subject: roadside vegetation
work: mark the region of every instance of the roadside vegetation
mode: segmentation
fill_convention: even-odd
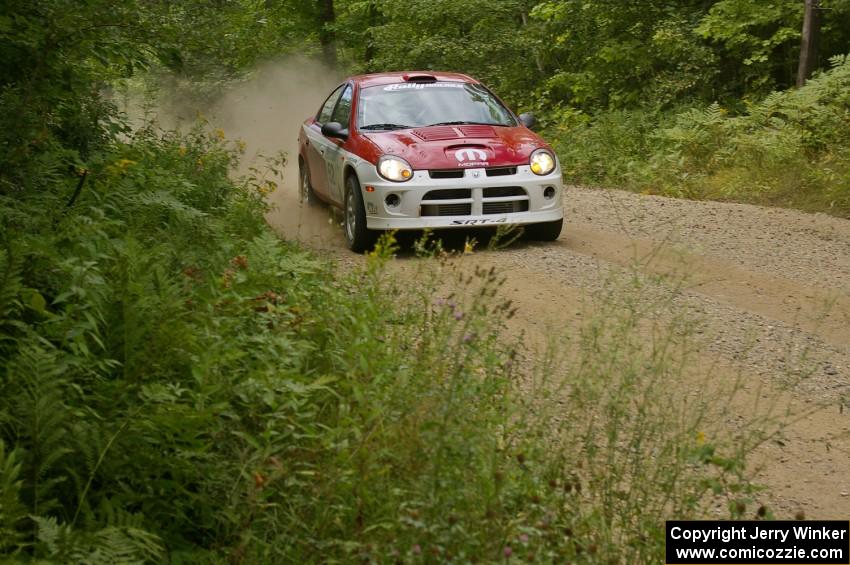
[[[487,561],[658,563],[662,557],[664,517],[699,517],[719,501],[726,516],[752,515],[752,489],[745,473],[745,456],[776,424],[756,414],[733,436],[724,432],[714,399],[734,396],[735,384],[698,397],[669,383],[713,385],[709,374],[685,375],[693,322],[639,283],[601,298],[585,328],[554,349],[572,354],[532,359],[503,331],[513,307],[499,292],[499,272],[456,273],[449,257],[426,242],[417,247],[430,269],[407,284],[385,271],[395,244],[387,238],[363,266],[348,273],[275,235],[265,222],[266,196],[279,180],[283,160],[236,180],[231,174],[242,149],[213,125],[200,123],[190,132],[160,131],[152,123],[131,131],[107,93],[118,78],[167,69],[180,75],[207,97],[260,62],[306,45],[324,59],[361,69],[397,66],[448,67],[480,74],[519,105],[540,109],[551,132],[563,132],[562,159],[603,146],[616,153],[600,168],[570,169],[576,180],[615,180],[642,189],[656,173],[663,189],[693,195],[739,173],[779,180],[789,162],[814,193],[804,202],[846,202],[846,175],[847,63],[840,61],[803,89],[771,96],[737,116],[717,105],[664,119],[655,162],[616,169],[633,146],[615,150],[604,139],[637,118],[652,132],[667,110],[619,110],[647,94],[579,98],[566,92],[583,82],[564,72],[539,81],[534,74],[567,63],[545,49],[565,49],[565,41],[543,42],[570,3],[475,2],[320,2],[315,12],[289,2],[171,3],[48,0],[35,3],[13,2],[0,13],[0,363],[0,555],[11,560],[65,563],[374,561],[378,562]],[[730,143],[736,138],[756,140],[746,150],[764,166],[753,170]],[[681,155],[679,169],[651,168],[674,153]],[[665,310],[675,323],[661,332],[651,320]],[[767,150],[758,128],[776,129],[775,148]],[[744,82],[762,93],[776,86],[749,76]],[[529,33],[510,33],[506,23],[528,22]],[[445,277],[456,277],[456,290],[443,292]],[[815,158],[821,174],[798,164]]]

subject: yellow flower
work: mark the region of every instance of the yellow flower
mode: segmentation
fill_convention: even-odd
[[[236,142],[238,148],[240,152],[244,152],[246,148],[247,144],[244,140],[240,139]]]
[[[185,156],[187,152],[187,148],[183,145],[182,145],[178,147],[178,150],[177,150],[180,156]]]
[[[134,164],[136,164],[136,161],[131,160],[127,159],[118,159],[115,164],[117,168],[118,168],[122,171],[126,171],[127,168]]]
[[[468,240],[465,242],[463,254],[469,254],[473,253],[474,249],[474,244],[470,241]]]
[[[696,434],[696,443],[699,447],[705,443],[706,439],[705,433],[699,430]]]
[[[218,139],[223,140],[225,139],[225,133],[223,129],[219,128],[218,128],[213,131],[215,135]]]

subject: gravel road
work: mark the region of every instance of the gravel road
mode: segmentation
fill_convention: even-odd
[[[559,240],[548,245],[521,241],[501,250],[476,252],[471,262],[495,265],[508,276],[506,291],[519,307],[516,325],[541,344],[553,328],[582,315],[583,305],[618,275],[654,280],[686,281],[684,288],[670,286],[671,299],[701,322],[700,354],[706,362],[722,368],[719,374],[744,376],[758,394],[787,399],[793,411],[805,415],[792,420],[780,441],[762,446],[756,458],[766,463],[758,478],[769,488],[758,501],[768,504],[779,518],[792,518],[800,509],[810,518],[846,519],[850,512],[850,240],[850,221],[824,215],[738,204],[687,201],[618,191],[569,187],[565,196],[566,225]],[[346,251],[340,229],[331,222],[327,210],[303,210],[279,194],[279,209],[268,218],[286,237],[297,238],[346,265],[362,260]]]

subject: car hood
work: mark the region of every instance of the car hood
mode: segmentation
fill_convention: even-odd
[[[407,160],[414,169],[452,169],[470,167],[506,166],[527,164],[531,153],[538,148],[547,146],[543,140],[525,127],[503,127],[483,125],[460,125],[456,126],[436,126],[413,129],[383,132],[362,132],[363,136],[377,146],[379,154],[395,154]]]

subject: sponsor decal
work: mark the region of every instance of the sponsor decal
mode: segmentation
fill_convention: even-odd
[[[488,164],[486,152],[480,149],[474,148],[463,148],[465,149],[460,149],[455,152],[455,157],[459,164],[464,167],[475,166],[487,166]]]
[[[494,224],[507,223],[507,217],[501,217],[503,218],[498,218],[490,219],[492,218],[480,219],[458,220],[453,220],[452,223],[454,225],[471,225]]]
[[[377,208],[375,204],[371,202],[367,202],[367,210],[369,214],[373,215],[377,213]]]
[[[412,82],[414,83],[404,83],[392,84],[384,87],[383,91],[415,90],[430,88],[464,88],[464,83],[446,82],[420,83]]]

